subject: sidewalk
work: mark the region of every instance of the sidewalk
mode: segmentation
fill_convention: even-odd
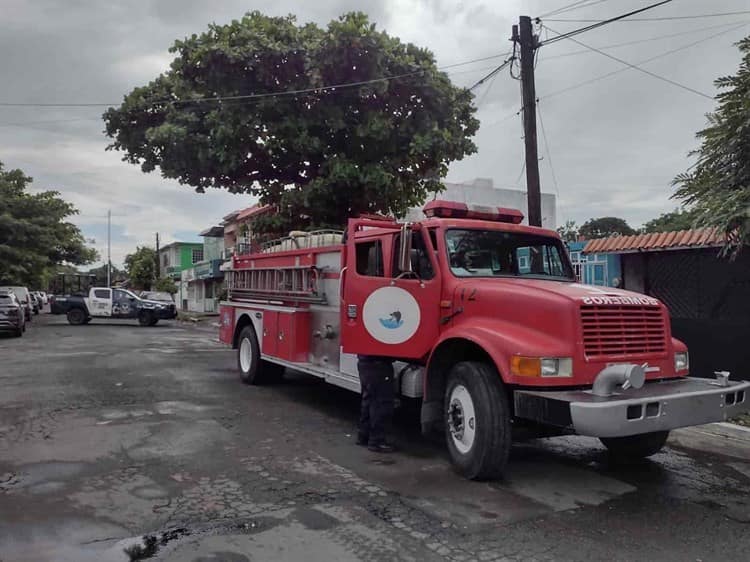
[[[675,430],[670,433],[669,444],[678,447],[731,457],[742,460],[750,461],[750,428],[731,423],[717,423]]]

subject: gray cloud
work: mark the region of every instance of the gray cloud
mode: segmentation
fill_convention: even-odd
[[[47,102],[118,102],[127,91],[156,77],[171,61],[168,51],[175,39],[203,31],[210,22],[225,23],[255,9],[274,15],[297,14],[299,22],[314,21],[322,25],[348,10],[362,10],[391,34],[432,50],[441,66],[510,50],[510,27],[521,13],[535,15],[567,4],[564,0],[497,2],[493,0],[320,0],[316,2],[265,0],[210,2],[198,0],[133,0],[116,2],[36,0],[0,0],[0,101]],[[689,165],[686,153],[697,145],[694,135],[715,103],[631,70],[549,99],[545,95],[619,68],[620,64],[594,53],[557,58],[582,47],[563,41],[541,49],[537,70],[537,91],[559,189],[558,221],[572,218],[581,222],[592,216],[616,214],[637,225],[677,205],[669,200],[671,179]],[[118,235],[112,256],[118,264],[135,244],[150,243],[156,230],[168,241],[177,232],[198,232],[231,210],[251,203],[251,198],[214,191],[203,195],[120,161],[120,154],[104,151],[107,141],[100,118],[103,107],[54,109],[0,108],[0,160],[35,177],[37,188],[57,188],[82,211],[78,223],[100,240],[102,218],[111,207]],[[479,153],[452,166],[448,180],[456,181],[492,176],[496,185],[524,187],[516,182],[523,162],[518,83],[505,72],[476,92],[482,126],[476,138]],[[740,59],[734,43],[750,30],[749,26],[645,65],[649,70],[713,95],[713,79],[735,72]],[[676,33],[743,19],[736,16],[718,19],[613,24],[578,37],[582,42],[599,46]],[[607,52],[637,62],[722,30],[716,29],[617,48]],[[651,13],[663,16],[746,10],[747,0],[681,0]],[[559,15],[570,18],[602,18],[640,6],[642,1],[608,2]],[[450,70],[454,83],[469,86],[482,76],[494,60]],[[555,192],[549,162],[540,134],[541,173],[544,191]],[[581,24],[548,22],[562,33]]]

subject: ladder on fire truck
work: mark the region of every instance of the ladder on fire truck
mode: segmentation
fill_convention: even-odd
[[[227,287],[230,300],[242,301],[271,300],[290,300],[301,302],[326,304],[326,296],[320,281],[322,270],[314,266],[301,266],[297,265],[264,267],[264,257],[270,257],[279,252],[293,251],[341,244],[342,231],[325,230],[309,232],[292,232],[289,236],[264,243],[259,253],[250,263],[250,267],[227,270]]]

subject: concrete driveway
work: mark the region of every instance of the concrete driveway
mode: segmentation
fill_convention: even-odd
[[[97,561],[149,559],[200,562],[244,562],[252,560],[736,560],[747,559],[750,548],[750,455],[746,441],[715,436],[709,431],[681,433],[664,452],[643,463],[626,467],[612,466],[597,440],[574,437],[540,440],[514,446],[507,479],[492,483],[468,482],[452,473],[442,444],[427,442],[419,435],[416,410],[407,407],[398,415],[396,440],[402,452],[381,457],[353,445],[358,397],[305,376],[293,375],[276,387],[242,386],[234,368],[234,354],[217,343],[213,330],[167,322],[145,329],[133,323],[93,321],[89,326],[70,327],[62,317],[40,316],[22,339],[0,338],[0,561]]]

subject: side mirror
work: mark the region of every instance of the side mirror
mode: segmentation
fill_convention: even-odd
[[[400,235],[400,244],[398,250],[398,267],[401,272],[412,272],[411,256],[410,254],[412,243],[412,236],[413,232],[410,224],[406,223],[402,225]]]

